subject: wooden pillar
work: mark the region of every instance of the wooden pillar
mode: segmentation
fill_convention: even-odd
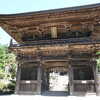
[[[69,75],[69,90],[70,88],[69,94],[72,95],[73,95],[74,90],[73,87],[74,89],[73,82],[73,68],[71,64],[71,59],[69,58],[73,58],[71,56],[71,52],[70,50],[68,55],[69,61],[69,67],[68,65],[69,69],[69,73],[68,71]],[[70,46],[69,47],[70,49]]]
[[[99,96],[100,96],[100,71],[98,69],[97,63],[98,64],[96,60],[97,59],[100,57],[96,55],[96,56],[93,61],[93,65],[94,77],[95,85],[96,91],[96,95]]]
[[[51,27],[51,34],[52,38],[57,38],[57,28],[55,27]]]
[[[37,83],[38,81],[37,86],[37,94],[41,94],[41,90],[42,92],[41,88],[42,78],[41,80],[42,74],[42,64],[40,60],[40,63],[38,67],[37,78]]]
[[[18,94],[20,90],[20,82],[21,72],[21,68],[20,64],[18,64],[16,76],[16,83],[15,94]]]
[[[47,70],[46,75],[47,82],[46,83],[46,90],[49,91],[49,70]]]
[[[13,44],[13,38],[12,40],[11,38],[9,47],[11,47]]]
[[[69,86],[70,92],[69,90],[71,96],[72,95],[73,95],[74,90],[73,89],[73,70],[71,65],[69,65]]]
[[[97,69],[96,64],[95,62],[94,71],[94,75],[95,81],[96,93],[97,96],[100,96],[100,73],[98,71],[98,67]]]
[[[100,74],[96,74],[96,95],[99,96],[100,96]]]

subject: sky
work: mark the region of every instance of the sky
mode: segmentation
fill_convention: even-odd
[[[71,7],[85,5],[91,4],[100,3],[100,0],[0,0],[0,14],[9,14],[20,13],[27,12],[38,11],[43,10],[54,9],[58,8]],[[6,33],[1,27],[0,29],[0,44],[4,45],[7,44],[5,45],[9,44],[9,42],[11,38],[8,34],[9,33]]]

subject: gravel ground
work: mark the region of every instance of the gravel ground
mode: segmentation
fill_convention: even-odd
[[[24,95],[26,96],[22,95],[8,95],[4,96],[0,96],[0,100],[100,100],[100,99],[99,95],[98,97],[94,95],[85,96],[81,97],[75,96],[47,96],[33,95],[35,96],[29,95]]]

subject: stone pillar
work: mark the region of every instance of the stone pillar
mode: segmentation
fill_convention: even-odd
[[[16,76],[16,83],[15,94],[19,94],[18,93],[20,89],[20,83],[21,71],[20,64],[18,64]]]

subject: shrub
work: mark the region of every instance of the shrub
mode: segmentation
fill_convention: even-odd
[[[14,93],[15,89],[15,81],[11,80],[11,84],[10,82],[7,86],[7,88],[9,91]]]
[[[2,69],[0,67],[0,79],[2,79],[6,76],[5,75]]]
[[[4,82],[0,82],[0,92],[3,92],[4,90],[7,86]]]

